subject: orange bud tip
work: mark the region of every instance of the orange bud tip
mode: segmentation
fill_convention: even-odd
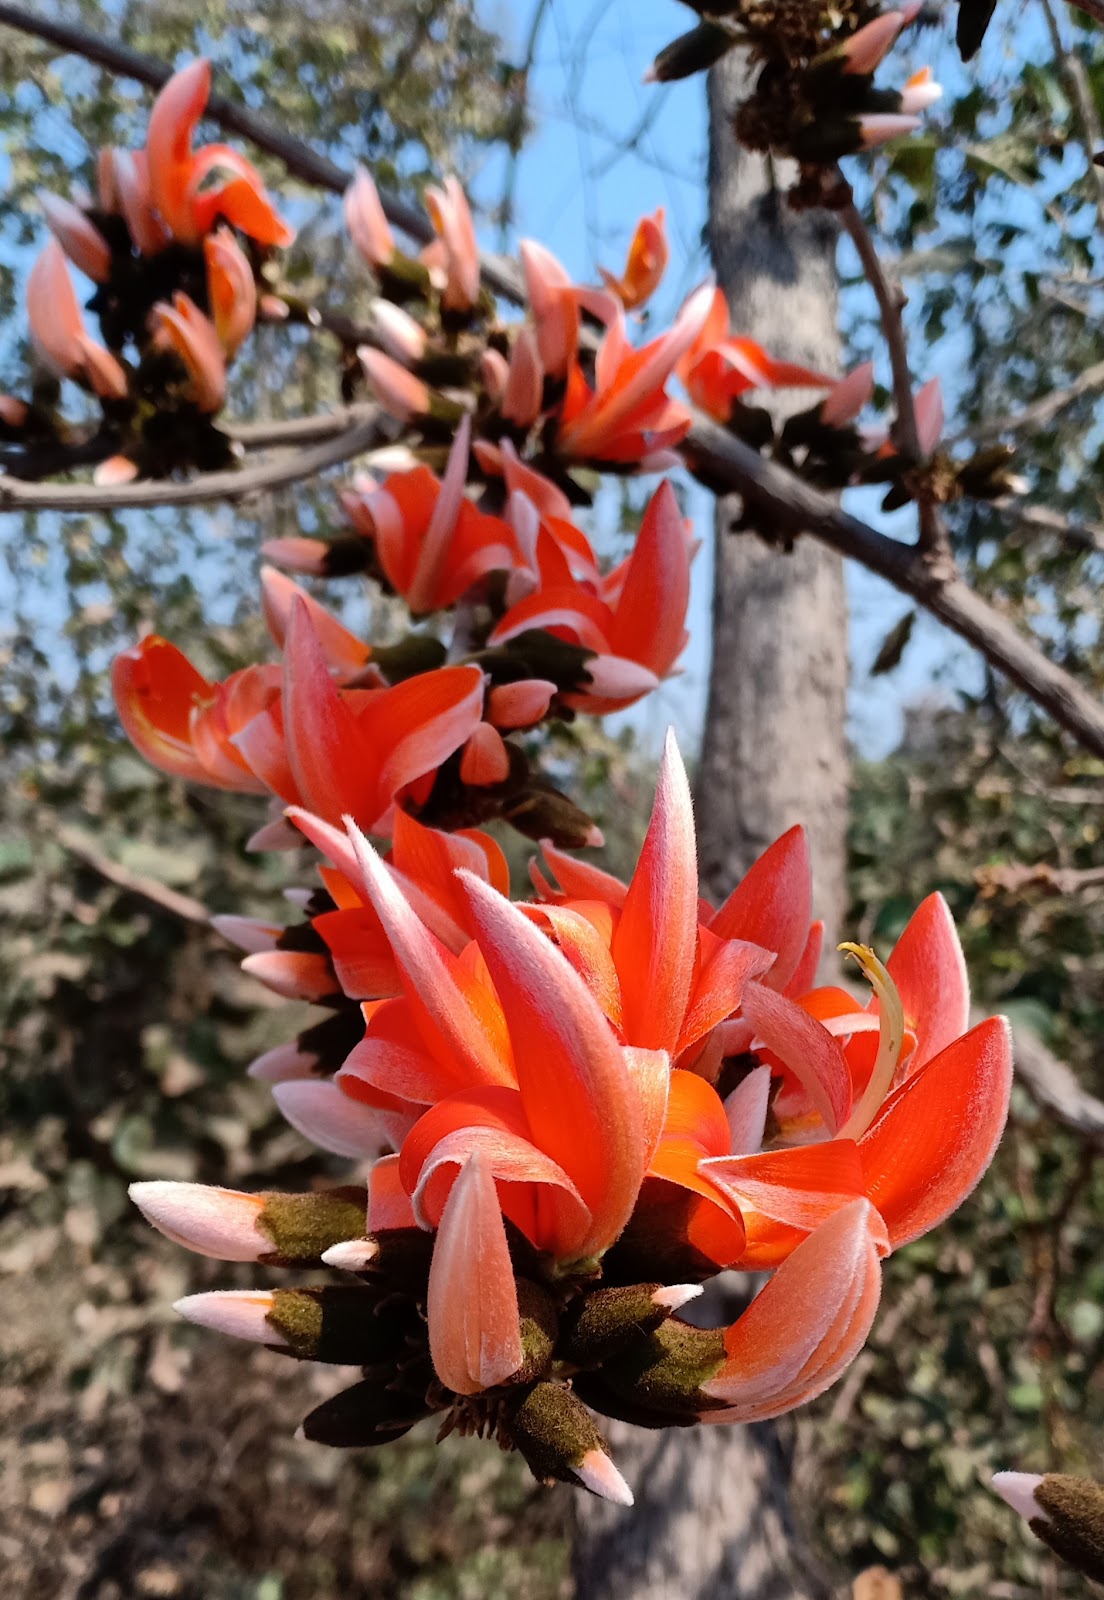
[[[681,1284],[659,1288],[652,1295],[652,1303],[673,1313],[703,1293],[703,1287],[699,1284]]]
[[[267,1319],[275,1301],[271,1293],[248,1291],[211,1291],[187,1296],[174,1303],[173,1310],[190,1322],[213,1331],[260,1344],[286,1346],[286,1341]]]
[[[583,841],[584,847],[600,848],[604,845],[605,841],[604,835],[602,831],[597,825],[592,823]]]
[[[645,85],[658,82],[659,78],[654,63],[645,70],[640,81]]]
[[[609,1456],[596,1447],[586,1453],[581,1462],[572,1469],[584,1487],[596,1495],[623,1507],[630,1507],[635,1503],[632,1491]]]
[[[317,1067],[318,1059],[313,1053],[302,1051],[293,1043],[276,1046],[258,1057],[247,1067],[247,1075],[256,1080],[269,1083],[276,1083],[305,1078],[311,1076]]]
[[[1013,1471],[1003,1471],[995,1474],[991,1480],[993,1488],[1008,1505],[1028,1522],[1041,1518],[1046,1518],[1046,1513],[1035,1498],[1035,1491],[1043,1482],[1042,1475]]]
[[[322,1253],[321,1259],[326,1265],[346,1271],[357,1272],[364,1270],[379,1256],[379,1243],[373,1239],[351,1239],[334,1245]]]
[[[247,953],[254,954],[274,949],[283,930],[278,926],[264,922],[258,919],[235,915],[217,915],[210,918],[212,928],[228,942]]]
[[[222,1188],[185,1182],[165,1181],[144,1181],[130,1185],[129,1196],[152,1226],[171,1240],[199,1254],[223,1261],[255,1262],[272,1249],[271,1240],[255,1225],[264,1203],[260,1197]]]

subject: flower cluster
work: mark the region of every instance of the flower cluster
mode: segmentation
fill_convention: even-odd
[[[497,849],[475,833],[446,838],[402,817],[386,861],[351,820],[342,828],[296,807],[289,817],[329,861],[321,870],[328,910],[312,919],[322,957],[273,930],[233,920],[223,930],[254,950],[245,967],[268,980],[324,968],[332,991],[361,1004],[364,1032],[333,1073],[334,1052],[291,1046],[256,1063],[287,1119],[320,1146],[368,1164],[365,1188],[329,1196],[256,1195],[155,1181],[134,1189],[149,1220],[182,1243],[220,1259],[298,1266],[320,1261],[356,1275],[347,1286],[201,1294],[178,1306],[192,1320],[301,1356],[363,1366],[364,1379],[307,1418],[306,1436],[341,1445],[382,1443],[432,1412],[519,1449],[541,1479],[563,1478],[625,1502],[629,1497],[591,1412],[656,1425],[764,1419],[803,1403],[830,1385],[863,1345],[879,1300],[881,1258],[942,1220],[969,1192],[988,1163],[1004,1123],[1010,1082],[1008,1032],[999,1020],[968,1030],[968,994],[960,949],[942,900],[924,902],[884,967],[869,950],[851,946],[874,992],[866,1004],[841,987],[813,987],[822,930],[811,920],[808,857],[800,829],[781,838],[718,909],[700,898],[689,788],[671,739],[638,869],[627,885],[548,846],[532,902],[511,903]],[[676,1315],[705,1280],[730,1266],[769,1272],[767,1285],[731,1327],[698,1329]]]
[[[752,92],[736,111],[735,128],[739,140],[748,147],[793,156],[810,177],[815,169],[832,166],[840,157],[866,150],[919,128],[921,113],[941,98],[942,90],[926,67],[913,75],[900,91],[875,87],[873,75],[905,27],[916,20],[922,9],[921,0],[909,0],[899,9],[882,10],[868,0],[844,0],[829,12],[822,8],[736,0],[718,4],[686,0],[703,20],[660,52],[649,74],[653,81],[670,81],[707,69],[736,47],[750,49],[760,68]]]
[[[40,198],[52,238],[34,263],[27,284],[27,316],[32,342],[42,362],[54,375],[75,380],[100,399],[119,452],[104,462],[99,481],[117,481],[189,462],[203,466],[221,465],[219,438],[204,420],[223,406],[228,363],[251,330],[258,312],[258,270],[266,250],[289,244],[295,235],[277,213],[256,169],[231,147],[219,143],[193,148],[195,131],[210,93],[210,63],[200,59],[169,78],[151,111],[145,148],[136,151],[108,148],[99,153],[97,195],[71,200],[47,193]],[[97,316],[104,343],[90,336],[66,262],[71,262],[97,286],[88,306]],[[164,437],[167,416],[175,423],[171,440]],[[156,399],[156,417],[148,418],[149,400]],[[190,454],[180,436],[192,432]]]

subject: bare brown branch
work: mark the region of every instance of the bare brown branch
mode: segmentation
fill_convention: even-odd
[[[878,304],[882,328],[890,357],[897,417],[895,440],[904,457],[913,464],[920,464],[923,459],[902,312],[907,300],[900,283],[891,283],[863,218],[852,200],[839,213],[842,226],[851,239]],[[919,546],[926,551],[943,555],[950,553],[946,529],[933,496],[922,489],[918,494]]]
[[[202,475],[186,482],[151,481],[118,486],[30,484],[0,474],[0,511],[50,510],[77,513],[99,510],[149,509],[166,506],[183,506],[237,500],[258,492],[278,488],[309,479],[325,469],[346,462],[381,442],[379,420],[375,415],[316,445],[237,471],[225,471]]]
[[[932,561],[925,552],[880,533],[843,510],[835,501],[756,452],[699,412],[683,449],[690,464],[700,471],[711,486],[739,492],[769,518],[768,524],[795,534],[806,532],[868,568],[920,603],[982,654],[1086,747],[1104,756],[1104,707],[1087,689],[1045,656],[1035,644],[961,580],[947,561]]]
[[[202,903],[148,876],[137,874],[105,855],[93,842],[77,831],[65,825],[60,825],[54,836],[64,849],[101,878],[126,892],[142,898],[178,919],[205,927],[210,923],[209,913]]]

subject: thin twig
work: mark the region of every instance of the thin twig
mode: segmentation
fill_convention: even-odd
[[[1040,0],[1058,67],[1066,82],[1092,182],[1096,192],[1097,227],[1104,228],[1104,171],[1094,165],[1094,156],[1099,149],[1103,138],[1100,119],[1084,65],[1077,53],[1066,45],[1056,13],[1049,0]]]
[[[739,492],[783,530],[807,533],[879,575],[917,601],[969,643],[1087,748],[1104,756],[1104,705],[967,585],[944,560],[932,561],[926,552],[883,535],[843,510],[834,500],[757,453],[702,413],[698,413],[683,449],[690,466],[700,471],[711,486]]]
[[[210,473],[182,483],[155,481],[101,488],[89,485],[28,484],[0,474],[0,511],[52,510],[76,513],[97,510],[123,511],[128,509],[194,505],[220,501],[233,501],[263,490],[270,490],[308,479],[325,469],[352,459],[379,442],[379,426],[375,420],[364,420],[335,437],[313,446],[242,470]]]
[[[124,891],[146,900],[179,919],[204,927],[210,927],[210,915],[202,903],[167,886],[155,879],[135,873],[111,859],[80,833],[62,824],[55,831],[55,839],[70,855],[74,856],[98,876]]]
[[[1001,501],[997,507],[1014,515],[1019,526],[1034,532],[1049,533],[1082,549],[1097,552],[1104,552],[1104,524],[1087,522],[1079,523],[1047,507],[1028,505],[1015,501]]]
[[[993,418],[986,418],[948,437],[945,443],[952,444],[965,441],[977,443],[994,439],[1005,433],[1018,433],[1037,430],[1047,425],[1064,410],[1082,398],[1104,388],[1104,362],[1099,362],[1085,369],[1073,382],[1063,389],[1052,392],[1031,403],[1018,412]]]
[[[907,300],[900,283],[891,284],[865,222],[852,198],[839,212],[841,225],[850,237],[878,305],[881,323],[890,358],[897,415],[895,441],[904,458],[911,464],[920,465],[923,459],[902,312]],[[924,551],[949,557],[950,548],[947,532],[934,499],[921,485],[917,494],[919,545]]]
[[[1015,894],[1027,888],[1044,888],[1065,897],[1088,890],[1104,887],[1104,867],[1086,868],[1056,868],[1045,862],[1029,863],[1013,862],[986,866],[976,870],[975,877],[984,897],[990,897],[999,892]]]
[[[123,77],[131,78],[158,90],[171,75],[172,66],[125,46],[108,40],[77,25],[38,15],[20,6],[0,3],[0,23],[54,44],[63,51],[77,54]],[[294,135],[275,128],[249,109],[218,94],[211,95],[205,113],[224,128],[243,137],[281,161],[289,173],[307,183],[336,194],[343,194],[353,176]],[[428,215],[391,192],[381,191],[381,202],[390,221],[418,243],[428,244],[436,235]],[[483,279],[493,291],[518,302],[523,298],[522,278],[516,266],[511,262],[484,255],[482,263]]]
[[[1084,1137],[1104,1146],[1104,1104],[1081,1086],[1071,1068],[1057,1057],[1034,1033],[1025,1028],[1015,1028],[1013,1037],[1014,1072],[1037,1103],[1049,1110],[1066,1126]]]
[[[234,422],[220,420],[218,428],[245,450],[308,444],[330,439],[347,431],[359,423],[373,421],[379,433],[387,435],[389,420],[374,403],[362,403],[327,412],[290,419]]]

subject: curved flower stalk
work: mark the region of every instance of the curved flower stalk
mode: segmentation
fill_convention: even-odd
[[[284,1074],[273,1090],[289,1121],[323,1147],[370,1161],[364,1226],[317,1254],[363,1276],[343,1299],[324,1289],[199,1295],[179,1307],[190,1319],[300,1355],[361,1362],[366,1381],[307,1419],[307,1436],[344,1444],[381,1442],[433,1409],[470,1428],[496,1417],[499,1437],[520,1449],[541,1478],[564,1478],[623,1501],[628,1495],[588,1409],[653,1425],[759,1420],[801,1404],[831,1384],[862,1346],[879,1303],[881,1257],[934,1225],[967,1195],[989,1162],[1006,1114],[1011,1064],[1006,1029],[998,1020],[966,1032],[968,999],[960,949],[942,901],[925,901],[885,966],[855,946],[876,997],[865,1005],[840,988],[810,988],[819,939],[810,919],[807,853],[799,830],[783,837],[717,911],[700,899],[689,788],[674,742],[669,740],[648,835],[629,885],[549,851],[562,888],[527,906],[506,899],[500,866],[478,839],[444,842],[402,822],[387,864],[351,822],[344,831],[297,811],[292,819],[331,861],[323,878],[337,906],[331,948],[350,988],[377,992],[364,1006],[365,1032],[333,1079]],[[235,1259],[262,1259],[257,1203],[229,1192],[157,1186],[135,1196],[157,1226],[182,1242]],[[768,1285],[730,1329],[700,1330],[676,1316],[702,1278],[732,1264],[767,1270]],[[375,1359],[374,1307],[396,1291],[427,1317],[403,1356]],[[473,850],[474,870],[447,870]]]

